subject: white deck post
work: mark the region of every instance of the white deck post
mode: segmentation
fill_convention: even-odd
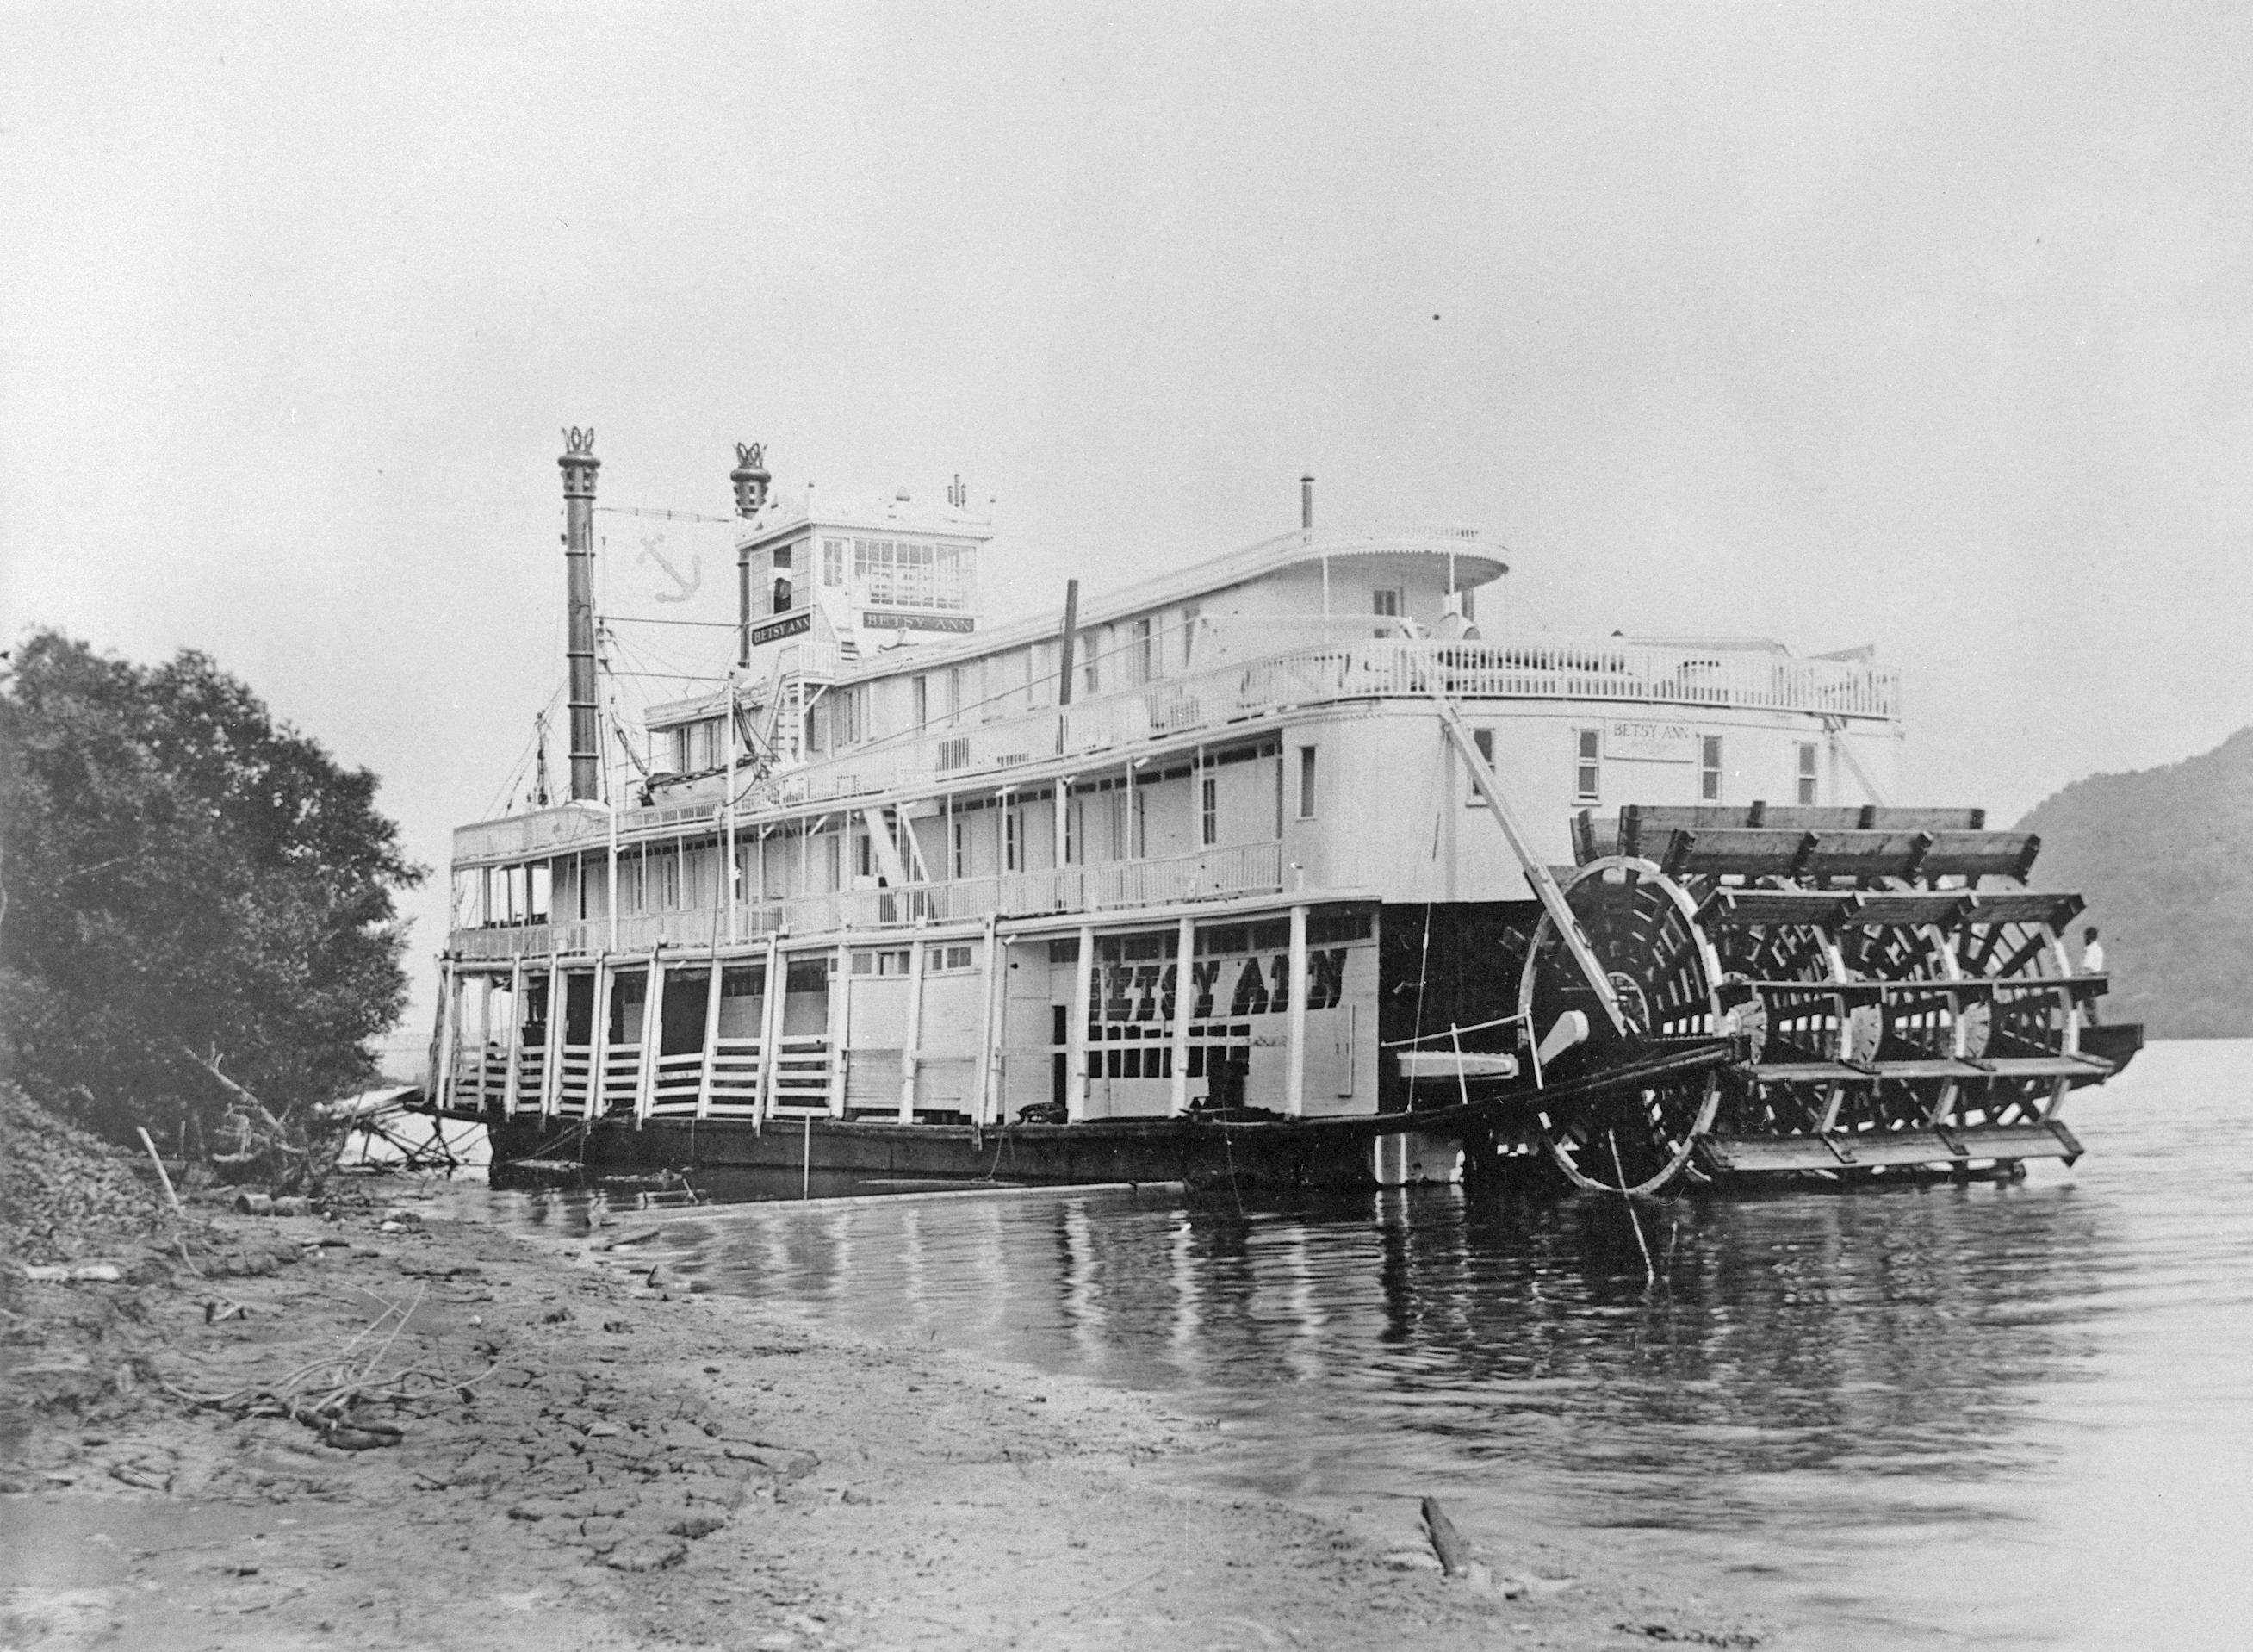
[[[978,1044],[980,1054],[980,1086],[973,1117],[980,1126],[993,1120],[999,1068],[1000,1018],[996,1011],[995,993],[1003,977],[997,916],[987,914],[985,923],[980,1021]]]
[[[512,960],[509,1035],[503,1092],[503,1117],[513,1117],[519,1107],[522,1046],[524,964],[520,956]]]
[[[709,1117],[720,1014],[723,970],[716,950],[711,958],[701,1049],[702,1052],[695,1117],[701,1119]]]
[[[1071,1017],[1067,1031],[1067,1097],[1068,1121],[1074,1123],[1083,1122],[1086,1115],[1089,1085],[1087,1070],[1089,1050],[1087,1032],[1091,1007],[1094,931],[1091,925],[1079,928]]]
[[[783,953],[781,936],[778,931],[769,938],[762,1007],[758,1076],[754,1101],[755,1130],[761,1130],[772,1112],[784,1021],[784,996],[786,990],[787,961]]]
[[[443,966],[437,1033],[431,1066],[437,1105],[451,1104],[459,1034],[460,1011],[459,1000],[462,980],[456,961],[449,957]]]
[[[846,1114],[850,1006],[849,952],[841,942],[832,950],[833,984],[828,1003],[828,1026],[831,1059],[828,1098],[829,1111],[832,1117],[841,1119]]]
[[[558,959],[552,952],[548,962],[547,1040],[543,1066],[541,1111],[544,1117],[554,1117],[559,1106],[562,1074],[563,1042],[568,993],[564,972]]]
[[[615,970],[606,958],[596,963],[590,1021],[589,1052],[589,1089],[586,1116],[594,1117],[605,1111],[610,1011],[616,987]]]
[[[659,1047],[661,1038],[663,999],[666,972],[661,955],[653,953],[648,969],[633,1111],[638,1122],[651,1116],[659,1068]]]
[[[906,1021],[901,1061],[902,1088],[898,1118],[902,1124],[913,1124],[919,1046],[925,945],[919,938],[910,942]]]
[[[1195,927],[1193,918],[1185,916],[1179,920],[1177,930],[1174,1020],[1171,1030],[1171,1091],[1168,1112],[1174,1117],[1184,1116],[1188,1110],[1189,1056],[1190,1014],[1196,993],[1194,952]]]
[[[1307,974],[1308,907],[1296,903],[1290,909],[1288,962],[1290,1000],[1287,1021],[1287,1113],[1294,1118],[1304,1114],[1307,1044]]]

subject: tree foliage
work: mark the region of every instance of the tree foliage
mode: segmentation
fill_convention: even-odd
[[[227,1074],[278,1108],[360,1088],[376,1073],[369,1042],[395,1022],[405,999],[404,936],[393,898],[425,875],[401,856],[396,826],[375,810],[373,774],[339,767],[319,744],[278,722],[251,689],[192,651],[153,669],[101,654],[57,631],[38,631],[20,647],[0,697],[0,1047],[17,1082],[106,1134],[127,1138],[136,1123],[166,1130],[193,1115],[208,1133],[229,1098],[185,1051],[220,1057]]]

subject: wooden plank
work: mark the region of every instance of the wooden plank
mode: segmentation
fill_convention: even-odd
[[[1868,928],[1923,925],[1946,926],[1970,910],[1976,897],[1966,891],[1887,891],[1864,892],[1843,923],[1848,927]]]
[[[1852,830],[1813,833],[1815,842],[1802,863],[1802,875],[1813,879],[1908,877],[1915,875],[1935,840],[1927,833]]]
[[[1838,1133],[1831,1136],[1744,1137],[1708,1136],[1701,1144],[1700,1153],[1715,1169],[1735,1174],[1960,1164],[1967,1161],[2078,1158],[2082,1146],[2061,1125],[2044,1124],[1939,1131],[1928,1129]]]
[[[1816,834],[1783,830],[1738,827],[1731,828],[1676,829],[1666,845],[1663,865],[1670,875],[1795,876],[1816,840]]]
[[[2040,848],[2040,837],[2031,833],[1966,831],[1943,831],[1933,833],[1933,846],[1923,861],[1922,875],[1930,879],[1953,875],[1971,877],[1994,875],[2024,878],[2030,870]]]
[[[1858,897],[1851,891],[1719,889],[1714,891],[1699,915],[1708,928],[1733,928],[1789,925],[1830,926],[1852,921]]]
[[[2012,923],[2046,924],[2054,929],[2061,929],[2086,908],[2083,897],[2076,893],[2008,890],[1995,892],[1980,891],[1970,894],[1964,917],[1969,923],[1985,924]]]

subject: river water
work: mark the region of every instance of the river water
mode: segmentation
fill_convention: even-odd
[[[1652,1287],[1622,1204],[1596,1199],[1475,1201],[1437,1188],[1277,1210],[1152,1192],[1065,1191],[737,1206],[667,1229],[666,1255],[709,1284],[806,1319],[1151,1391],[1219,1422],[1236,1446],[1205,1478],[1329,1510],[1355,1503],[1412,1533],[1412,1499],[1437,1492],[1468,1531],[1531,1523],[1785,1621],[1795,1649],[2253,1646],[2253,1042],[2159,1044],[2111,1085],[2075,1097],[2068,1116],[2089,1151],[2077,1167],[2037,1166],[2021,1184],[1684,1199],[1643,1219],[1663,1280]],[[512,1223],[583,1226],[587,1195],[489,1194],[490,1209]]]

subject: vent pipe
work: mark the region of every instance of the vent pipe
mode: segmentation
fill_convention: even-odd
[[[1301,478],[1302,530],[1311,530],[1314,526],[1314,476],[1305,474]]]
[[[592,514],[599,462],[592,454],[594,430],[565,429],[566,451],[557,461],[562,472],[566,514],[565,540],[568,578],[567,652],[568,682],[570,796],[574,801],[599,800],[602,790],[599,758],[600,743],[596,687]]]

